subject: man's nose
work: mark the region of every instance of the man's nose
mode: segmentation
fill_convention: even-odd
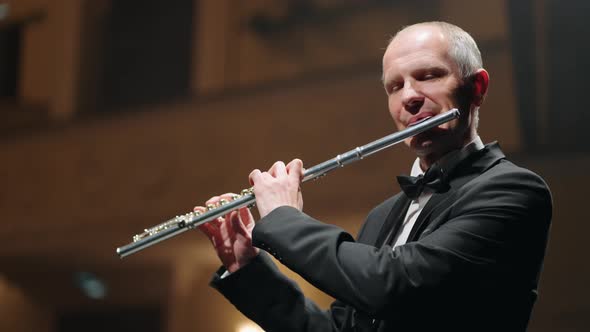
[[[422,106],[424,102],[424,96],[416,89],[414,85],[410,83],[405,83],[402,94],[402,103],[405,109],[412,114],[417,113]]]

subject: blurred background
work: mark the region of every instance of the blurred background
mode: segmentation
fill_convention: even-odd
[[[584,192],[590,185],[588,87],[590,48],[588,41],[590,4],[587,0],[412,0],[167,0],[0,0],[0,331],[167,331],[259,331],[207,284],[219,264],[207,240],[197,231],[183,234],[120,261],[114,249],[131,241],[131,236],[203,202],[213,195],[248,188],[247,176],[253,168],[267,168],[275,161],[301,157],[308,167],[394,131],[381,82],[381,57],[389,37],[404,25],[427,20],[445,20],[463,27],[476,38],[492,80],[487,100],[481,112],[480,134],[486,143],[497,139],[511,159],[542,174],[554,193],[553,228],[530,331],[587,331],[590,324],[588,242],[590,227]],[[414,157],[401,145],[336,172],[318,182],[304,185],[305,212],[356,233],[369,209],[399,190],[394,175],[409,171]],[[332,299],[297,278],[308,295],[326,308]]]

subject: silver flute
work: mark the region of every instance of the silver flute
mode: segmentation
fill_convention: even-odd
[[[133,236],[133,242],[116,249],[117,254],[122,258],[144,249],[162,241],[180,234],[186,231],[225,215],[234,210],[247,206],[252,206],[255,202],[253,188],[245,189],[239,194],[234,195],[230,200],[222,200],[217,204],[208,205],[205,212],[191,212],[175,217],[153,227],[145,229],[144,232]],[[351,150],[305,170],[303,176],[302,182],[313,180],[325,175],[332,170],[343,166],[390,147],[404,140],[459,117],[460,113],[457,108],[436,116],[427,118],[413,124],[407,128]]]

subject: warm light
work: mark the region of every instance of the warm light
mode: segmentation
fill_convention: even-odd
[[[8,4],[0,4],[0,20],[2,20],[8,17],[9,12],[9,8],[10,9]]]
[[[237,329],[237,332],[264,332],[264,330],[259,327],[259,326],[255,324],[250,322],[246,322],[239,325]]]

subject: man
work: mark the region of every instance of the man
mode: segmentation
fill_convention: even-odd
[[[298,158],[286,165],[278,161],[266,172],[255,170],[250,174],[261,219],[255,224],[251,214],[245,208],[200,227],[211,240],[224,266],[213,278],[212,284],[243,313],[268,331],[525,331],[536,296],[537,285],[546,245],[552,210],[550,192],[540,176],[507,161],[497,144],[483,145],[477,133],[478,112],[488,88],[489,75],[482,67],[480,52],[470,35],[455,26],[440,21],[413,25],[402,30],[391,40],[383,59],[383,79],[391,115],[398,129],[403,129],[422,119],[459,108],[461,117],[404,141],[418,155],[411,172],[418,178],[400,178],[400,184],[405,191],[383,202],[370,213],[356,240],[340,228],[320,222],[301,212],[302,199],[299,187],[303,166]],[[269,258],[269,253],[312,284],[336,299],[329,310],[322,311],[304,297],[296,285],[281,274]],[[230,194],[209,199],[208,204],[213,204]]]

